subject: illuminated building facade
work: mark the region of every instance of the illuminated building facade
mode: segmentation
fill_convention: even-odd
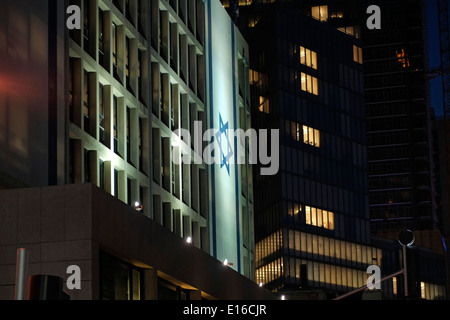
[[[252,87],[253,125],[257,128],[272,128],[280,130],[280,173],[273,177],[260,176],[255,171],[255,217],[257,281],[269,289],[280,293],[291,291],[299,294],[321,290],[322,298],[329,298],[365,285],[367,278],[366,270],[369,265],[383,265],[381,249],[371,245],[369,214],[368,210],[366,150],[365,143],[363,71],[360,56],[360,41],[308,17],[295,7],[288,4],[276,3],[268,6],[255,26],[245,31],[251,50],[251,66],[250,83]]]
[[[52,273],[67,279],[62,261],[81,263],[87,277],[83,279],[90,288],[71,296],[76,299],[152,299],[242,298],[268,294],[254,283],[253,209],[251,167],[247,164],[230,165],[227,171],[220,164],[180,163],[174,158],[186,153],[196,155],[202,152],[208,141],[199,142],[203,150],[196,150],[194,141],[187,143],[179,134],[185,128],[194,138],[198,121],[202,130],[220,127],[219,117],[231,129],[250,128],[248,61],[248,46],[218,0],[154,0],[91,0],[49,1],[41,6],[24,1],[2,3],[1,41],[5,42],[0,54],[24,72],[8,89],[15,94],[27,70],[30,81],[23,81],[31,97],[21,94],[1,100],[1,144],[7,152],[2,153],[0,184],[6,188],[33,187],[28,191],[14,191],[28,199],[29,193],[59,195],[69,202],[71,189],[76,200],[80,194],[86,197],[85,211],[76,222],[79,229],[86,229],[85,249],[76,232],[70,236],[56,232],[29,238],[10,233],[21,226],[12,227],[21,211],[11,211],[11,219],[2,224],[1,251],[11,253],[16,246],[29,245],[32,255],[41,242],[59,242],[48,253],[52,258],[47,262],[34,255],[31,270]],[[185,269],[182,260],[163,255],[160,261],[138,253],[133,247],[172,252],[179,256],[188,241],[192,247],[191,253],[200,267]],[[66,7],[76,4],[81,10],[81,29],[69,30],[66,26]],[[58,256],[70,237],[74,241],[73,256]],[[224,259],[232,275],[220,285],[206,276],[221,280]],[[1,292],[11,292],[13,280],[0,284]],[[106,212],[111,211],[111,221],[96,216],[95,212]],[[58,230],[58,218],[51,216],[46,222]],[[168,241],[167,245],[147,233],[148,229]],[[97,225],[104,225],[100,237],[95,230]],[[40,221],[40,212],[35,212],[32,221]],[[130,221],[119,212],[130,212]],[[14,268],[13,260],[8,260],[8,268]],[[11,75],[13,70],[5,69],[5,75]],[[43,99],[35,101],[32,93]],[[248,158],[248,144],[244,150]],[[219,31],[223,37],[214,36]]]
[[[219,128],[218,113],[227,118],[230,128],[247,127],[248,104],[235,93],[245,94],[248,90],[248,80],[238,75],[246,70],[243,61],[249,57],[245,42],[234,27],[224,9],[214,1],[117,1],[110,4],[85,0],[80,3],[84,17],[82,30],[72,33],[70,44],[72,79],[70,90],[78,95],[71,100],[70,151],[69,183],[92,182],[129,205],[139,202],[143,207],[142,213],[183,238],[192,237],[193,244],[221,260],[228,259],[235,269],[250,277],[253,251],[251,235],[252,219],[251,180],[240,177],[249,170],[243,166],[234,166],[230,182],[220,181],[218,170],[203,163],[181,163],[174,158],[185,154],[199,153],[194,148],[195,140],[188,145],[179,135],[182,128],[195,137],[195,122],[202,122],[202,129]],[[231,47],[227,61],[215,61],[216,54],[209,52]],[[210,32],[220,32],[211,19],[222,22],[224,40],[213,36]],[[226,203],[233,203],[235,207],[227,208],[220,201],[221,194],[227,194]],[[230,100],[222,106],[215,98],[222,96]],[[225,63],[234,69],[220,70]],[[234,216],[228,212],[237,212]]]

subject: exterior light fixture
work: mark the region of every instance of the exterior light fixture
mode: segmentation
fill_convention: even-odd
[[[186,239],[186,242],[190,244],[192,243],[192,237],[188,236]]]
[[[263,283],[261,281],[259,284],[259,287],[263,287]]]
[[[226,266],[233,266],[233,263],[229,262],[228,259],[225,259],[223,263],[225,267]]]
[[[286,299],[285,295],[282,295],[281,298],[281,300],[286,300]]]
[[[405,230],[400,233],[398,241],[403,246],[412,246],[415,240],[415,238],[413,232],[410,230]]]
[[[143,210],[143,206],[137,201],[136,200],[134,207],[137,211],[141,211]]]

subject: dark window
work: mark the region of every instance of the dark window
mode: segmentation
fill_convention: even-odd
[[[102,84],[99,84],[99,140],[101,143],[105,143],[105,117],[104,98],[104,92],[103,90],[104,88]]]
[[[101,252],[100,257],[100,300],[140,300],[142,295],[142,271],[134,266]]]

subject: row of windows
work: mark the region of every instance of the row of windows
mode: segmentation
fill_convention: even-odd
[[[351,91],[342,89],[335,85],[324,81],[315,80],[316,78],[303,73],[302,83],[297,82],[298,77],[293,70],[289,70],[286,75],[288,78],[284,78],[283,72],[280,76],[282,89],[280,97],[279,105],[281,113],[289,113],[293,117],[300,119],[309,119],[314,117],[317,121],[332,121],[332,114],[345,114],[353,118],[362,119],[365,114],[363,103],[362,96]],[[262,86],[259,95],[270,97]],[[330,117],[325,117],[319,111],[326,109]],[[342,128],[341,130],[351,131],[351,128]],[[303,92],[311,93],[311,95],[302,95]],[[288,77],[292,74],[292,81]],[[314,98],[318,97],[318,101]],[[313,93],[319,94],[317,96]],[[358,120],[356,122],[362,122]]]
[[[147,130],[148,124],[148,120],[140,115],[137,109],[128,105],[128,100],[113,93],[113,86],[109,84],[99,82],[97,74],[94,72],[82,71],[83,76],[82,81],[76,81],[80,75],[80,70],[74,68],[75,64],[80,66],[80,62],[75,59],[71,58],[70,62],[72,74],[69,78],[70,79],[69,90],[69,101],[71,121],[129,163],[143,172],[147,171],[144,161],[144,151],[145,137],[144,130]],[[81,85],[83,89],[82,121],[80,121],[79,110],[76,103],[77,99],[75,93],[79,92]]]
[[[281,136],[292,140],[316,147],[318,152],[316,153],[325,157],[334,159],[345,162],[346,165],[352,165],[361,167],[365,167],[366,149],[360,144],[353,142],[351,142],[318,130],[309,126],[301,125],[297,122],[281,119]]]
[[[291,281],[300,282],[302,278],[306,276],[308,285],[322,287],[339,291],[345,291],[362,287],[367,283],[368,275],[365,270],[360,270],[339,266],[327,264],[300,259],[291,258],[288,260],[289,264],[286,268],[286,272],[289,272],[289,277]],[[306,271],[306,275],[302,274],[302,266],[305,266],[304,271]]]
[[[297,80],[300,76],[300,72],[305,72],[319,78],[319,88],[321,82],[326,80],[331,83],[338,83],[343,87],[362,94],[364,90],[364,79],[360,65],[363,63],[362,48],[355,46],[350,46],[349,54],[352,58],[350,61],[357,63],[352,65],[342,64],[338,65],[333,63],[324,56],[320,56],[314,51],[294,43],[281,40],[280,49],[279,55],[283,55],[284,59],[280,60],[280,78],[283,83],[284,87],[291,87],[291,91],[296,91],[294,87],[296,84],[293,79]],[[324,93],[320,89],[319,92]],[[287,57],[286,52],[289,54]]]
[[[126,28],[124,24],[119,24],[120,19],[116,19],[111,10],[104,10],[95,6],[95,3],[84,0],[82,1],[83,11],[83,28],[81,32],[75,31],[71,31],[71,38],[102,67],[109,73],[112,73],[114,78],[128,90],[139,98],[141,102],[147,105],[147,93],[144,89],[146,84],[145,78],[146,56],[145,45],[140,43],[139,36],[143,36],[144,31],[141,26],[138,33],[135,28],[129,32],[125,32]],[[133,4],[127,0],[125,3],[127,20],[132,21],[138,19],[142,24],[140,12],[141,6],[145,3],[141,0],[132,0]],[[115,3],[116,7],[122,7],[119,1]],[[94,19],[98,21],[98,24],[94,23]],[[124,51],[119,49],[124,47]]]
[[[317,60],[317,53],[313,51],[302,46],[300,46],[300,62],[301,64],[314,69],[316,70],[318,69]]]
[[[303,206],[298,204],[294,204],[293,206],[288,205],[288,216],[295,220],[305,221],[306,224],[330,230],[334,230],[334,213],[329,211],[316,208],[308,206]],[[304,216],[300,219],[296,216],[300,214]]]
[[[288,248],[297,255],[302,255],[302,253],[310,253],[319,256],[330,258],[334,261],[340,261],[333,259],[338,259],[345,261],[369,265],[375,264],[381,266],[382,254],[382,250],[380,249],[363,245],[330,238],[314,234],[293,230],[288,230]]]
[[[205,23],[203,16],[197,16],[202,12],[204,4],[201,0],[185,1],[179,1],[178,17],[172,15],[169,10],[164,10],[164,6],[158,6],[158,1],[152,4],[152,19],[154,26],[152,30],[152,46],[157,51],[160,56],[181,79],[187,86],[186,91],[191,90],[195,94],[203,101],[205,101],[206,79],[204,58],[202,45],[204,41]],[[184,24],[179,23],[178,18],[183,21],[185,14],[189,17],[187,21],[188,25],[188,30]]]
[[[312,286],[328,288],[334,290],[345,291],[362,287],[366,284],[368,277],[366,271],[316,262],[307,260],[291,258],[287,260],[288,265],[284,266],[283,259],[280,258],[256,270],[256,274],[257,282],[263,285],[271,284],[271,282],[278,280],[283,276],[291,281],[299,283],[305,278],[307,279],[307,285]]]
[[[302,72],[301,75],[301,90],[310,93],[314,95],[319,95],[318,80],[317,78]]]
[[[320,131],[316,129],[294,122],[290,122],[286,120],[285,123],[285,135],[290,137],[294,140],[298,142],[302,142],[309,145],[319,148],[320,146]]]
[[[427,300],[446,300],[447,295],[447,291],[445,286],[442,286],[434,284],[422,282],[421,281],[420,286],[421,298]]]
[[[273,258],[277,251],[281,249],[283,241],[282,236],[282,231],[280,230],[265,238],[255,244],[255,246],[256,268],[264,264],[265,259],[269,259]]]
[[[290,199],[298,199],[302,198],[304,201],[316,203],[317,199],[328,194],[327,198],[323,199],[324,203],[329,203],[339,207],[338,203],[332,200],[333,189],[344,189],[348,192],[360,194],[367,188],[367,184],[366,171],[359,169],[340,165],[335,161],[323,159],[314,155],[305,153],[299,157],[300,152],[283,152],[289,159],[284,158],[287,162],[281,162],[283,190],[286,191],[285,195]],[[324,189],[320,186],[329,186]]]

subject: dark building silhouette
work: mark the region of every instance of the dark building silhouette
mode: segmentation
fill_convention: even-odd
[[[438,208],[432,130],[433,112],[429,103],[427,58],[426,1],[353,1],[349,0],[311,1],[280,1],[293,8],[297,8],[305,14],[346,34],[360,43],[361,49],[356,47],[354,51],[355,60],[363,63],[364,101],[364,113],[366,128],[368,189],[369,193],[369,211],[372,239],[372,244],[383,249],[383,274],[387,275],[402,268],[400,247],[397,241],[400,232],[407,229],[414,230],[416,248],[409,248],[408,255],[412,257],[407,263],[415,266],[410,274],[410,297],[431,299],[444,296],[441,291],[445,282],[444,250],[441,239],[442,220]],[[237,23],[250,41],[251,50],[258,48],[251,40],[273,5],[268,1],[254,1],[240,5]],[[369,5],[378,5],[381,9],[382,30],[369,30],[366,26],[366,21],[369,16],[366,12]],[[393,297],[401,296],[402,279],[399,277],[382,287]],[[287,38],[292,33],[298,32],[295,26],[281,34],[266,28],[266,40],[275,37]],[[309,33],[314,33],[317,28],[309,25]],[[435,291],[431,287],[440,289],[439,294],[429,293]],[[278,82],[278,89],[287,87]],[[273,23],[273,29],[277,29],[279,24]],[[282,41],[271,44],[281,46]]]

